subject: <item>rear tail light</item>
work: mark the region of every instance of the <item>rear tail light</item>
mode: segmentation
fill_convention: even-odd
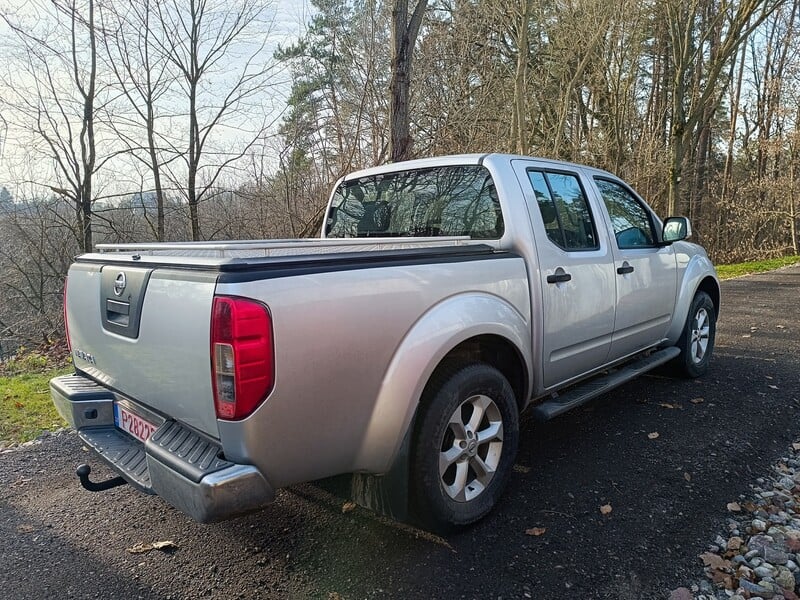
[[[71,342],[69,333],[69,329],[67,315],[67,288],[68,278],[64,278],[63,297],[63,316],[66,340],[69,352],[71,353]]]
[[[237,297],[215,296],[213,303],[211,325],[211,339],[212,383],[217,418],[229,420],[239,420],[248,416],[263,403],[274,384],[274,367],[272,321],[268,308],[261,303]]]

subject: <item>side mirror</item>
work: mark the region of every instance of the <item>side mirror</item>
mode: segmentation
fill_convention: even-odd
[[[664,222],[662,234],[662,241],[665,243],[671,243],[689,238],[692,234],[691,225],[689,219],[685,217],[669,217]]]

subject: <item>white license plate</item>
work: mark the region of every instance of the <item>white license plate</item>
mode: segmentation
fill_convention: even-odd
[[[120,429],[128,433],[143,442],[146,442],[158,427],[116,403],[114,406],[114,413],[115,425]]]

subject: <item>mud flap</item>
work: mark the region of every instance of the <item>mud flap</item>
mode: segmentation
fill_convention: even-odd
[[[409,505],[409,474],[411,434],[413,427],[413,421],[404,438],[397,456],[391,468],[385,475],[375,475],[356,473],[352,474],[350,485],[350,496],[354,502],[373,511],[399,521],[410,522],[411,516]]]
[[[407,431],[392,467],[387,473],[380,475],[357,473],[337,476],[316,481],[315,485],[337,496],[348,498],[357,504],[374,512],[404,523],[416,524],[409,502],[410,493],[409,484],[411,436],[414,429],[416,414]]]

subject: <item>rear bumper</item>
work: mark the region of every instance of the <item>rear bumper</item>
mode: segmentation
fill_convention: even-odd
[[[114,402],[121,400],[114,392],[81,375],[68,375],[55,378],[50,382],[51,396],[59,413],[97,453],[100,458],[136,488],[146,493],[156,494],[197,521],[205,523],[222,520],[259,509],[274,500],[274,490],[255,466],[233,463],[225,459],[217,442],[194,431],[173,420],[166,419],[144,444],[116,428],[114,422]]]

